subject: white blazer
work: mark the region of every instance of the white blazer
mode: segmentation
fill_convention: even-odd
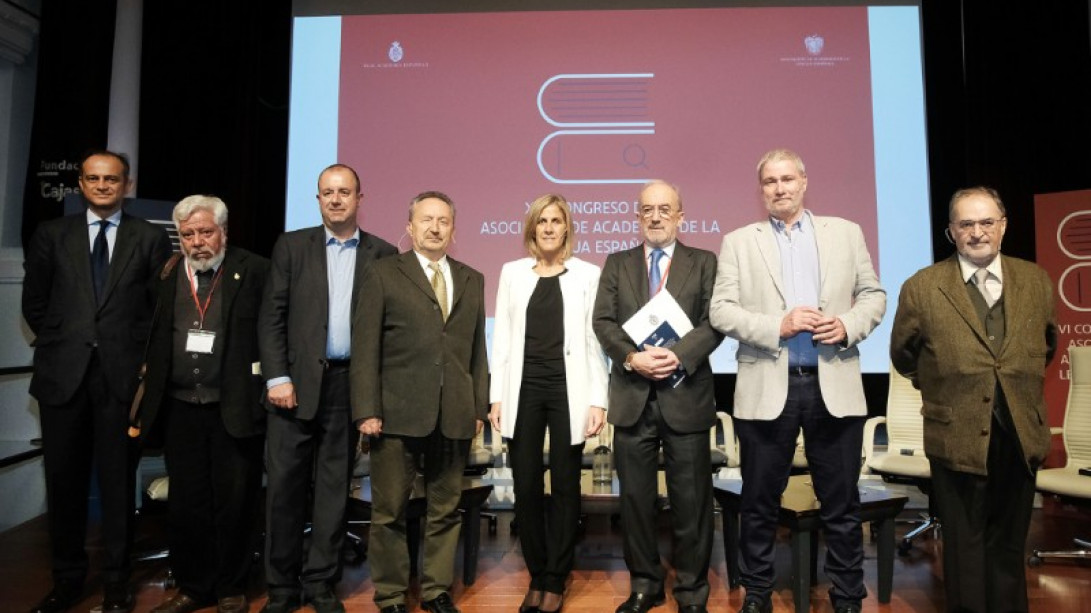
[[[606,358],[592,329],[592,315],[600,274],[599,267],[576,258],[571,258],[565,262],[567,270],[559,279],[564,311],[564,358],[567,392],[570,415],[570,440],[573,445],[583,443],[590,406],[607,407],[608,379]],[[519,396],[522,380],[527,306],[540,276],[533,270],[535,259],[524,258],[504,264],[501,272],[497,297],[492,342],[490,403],[501,402],[501,436],[513,438],[519,402]]]
[[[770,223],[767,219],[736,230],[724,237],[718,262],[716,281],[710,307],[710,320],[713,327],[738,341],[738,372],[734,400],[734,416],[741,419],[770,420],[777,418],[783,410],[788,390],[788,352],[779,332],[781,321],[791,307],[785,302],[779,250]],[[885,312],[886,296],[878,281],[861,229],[857,224],[835,217],[812,216],[818,253],[821,285],[817,308],[842,320],[847,336],[844,346],[818,345],[818,374],[821,393],[829,413],[837,417],[867,415],[867,410],[860,371],[858,346],[880,322]]]

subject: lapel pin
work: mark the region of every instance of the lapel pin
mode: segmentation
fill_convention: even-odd
[[[241,278],[240,274],[236,272],[234,275],[234,279],[237,280],[238,280]]]

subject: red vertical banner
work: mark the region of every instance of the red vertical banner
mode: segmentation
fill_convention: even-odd
[[[1056,312],[1059,336],[1057,354],[1046,371],[1045,394],[1051,426],[1062,426],[1070,381],[1070,368],[1068,350],[1070,346],[1091,344],[1091,189],[1035,195],[1035,216],[1037,263],[1047,271],[1054,282]],[[1057,439],[1054,447],[1059,447],[1061,442]]]

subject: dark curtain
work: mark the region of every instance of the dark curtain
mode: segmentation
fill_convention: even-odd
[[[144,1],[139,193],[141,197],[176,201],[191,194],[213,194],[225,200],[229,210],[229,242],[268,255],[283,227],[287,149],[287,114],[291,8],[291,0],[271,0],[259,3],[194,1],[182,4]]]
[[[49,0],[42,4],[35,106],[24,200],[22,239],[25,245],[39,222],[62,215],[64,194],[77,191],[78,161],[86,149],[104,147],[107,135],[109,97],[115,18],[115,0]]]

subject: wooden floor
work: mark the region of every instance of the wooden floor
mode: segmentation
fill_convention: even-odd
[[[628,596],[629,588],[619,532],[606,516],[592,516],[587,519],[564,609],[567,613],[609,613]],[[510,512],[502,512],[496,536],[483,529],[478,580],[469,588],[458,583],[452,592],[463,613],[515,612],[529,583],[516,538],[509,532]],[[44,519],[40,517],[0,535],[0,611],[26,612],[43,596],[50,584],[47,558],[47,536]],[[896,559],[892,603],[880,606],[875,597],[876,551],[869,543],[865,553],[865,575],[870,596],[863,602],[863,612],[927,612],[944,610],[940,562],[940,545],[932,538],[916,544],[910,555]],[[1031,611],[1045,613],[1091,612],[1091,566],[1061,562],[1027,570]],[[1029,542],[1033,545],[1062,546],[1074,534],[1091,535],[1091,521],[1037,509]],[[718,520],[710,577],[711,593],[708,610],[717,613],[737,611],[743,601],[743,590],[728,591]],[[349,611],[368,613],[376,611],[367,563],[348,567],[338,590]],[[147,612],[171,593],[163,588],[167,565],[161,561],[140,564],[134,572],[138,612]],[[786,587],[789,566],[787,536],[781,533],[778,545],[778,588],[773,596],[774,612],[792,612],[791,593]],[[137,548],[150,548],[162,543],[162,516],[153,514],[143,517]],[[829,586],[820,570],[819,584],[811,590],[811,612],[832,613],[826,594]],[[86,598],[74,611],[88,611],[101,601],[101,587],[92,576]],[[254,570],[252,611],[259,611],[265,597],[259,567]],[[664,522],[660,550],[668,555],[671,541]],[[678,608],[669,597],[667,604],[653,610],[658,613],[672,613]],[[899,525],[898,535],[908,529]],[[415,593],[410,604],[417,606]]]

